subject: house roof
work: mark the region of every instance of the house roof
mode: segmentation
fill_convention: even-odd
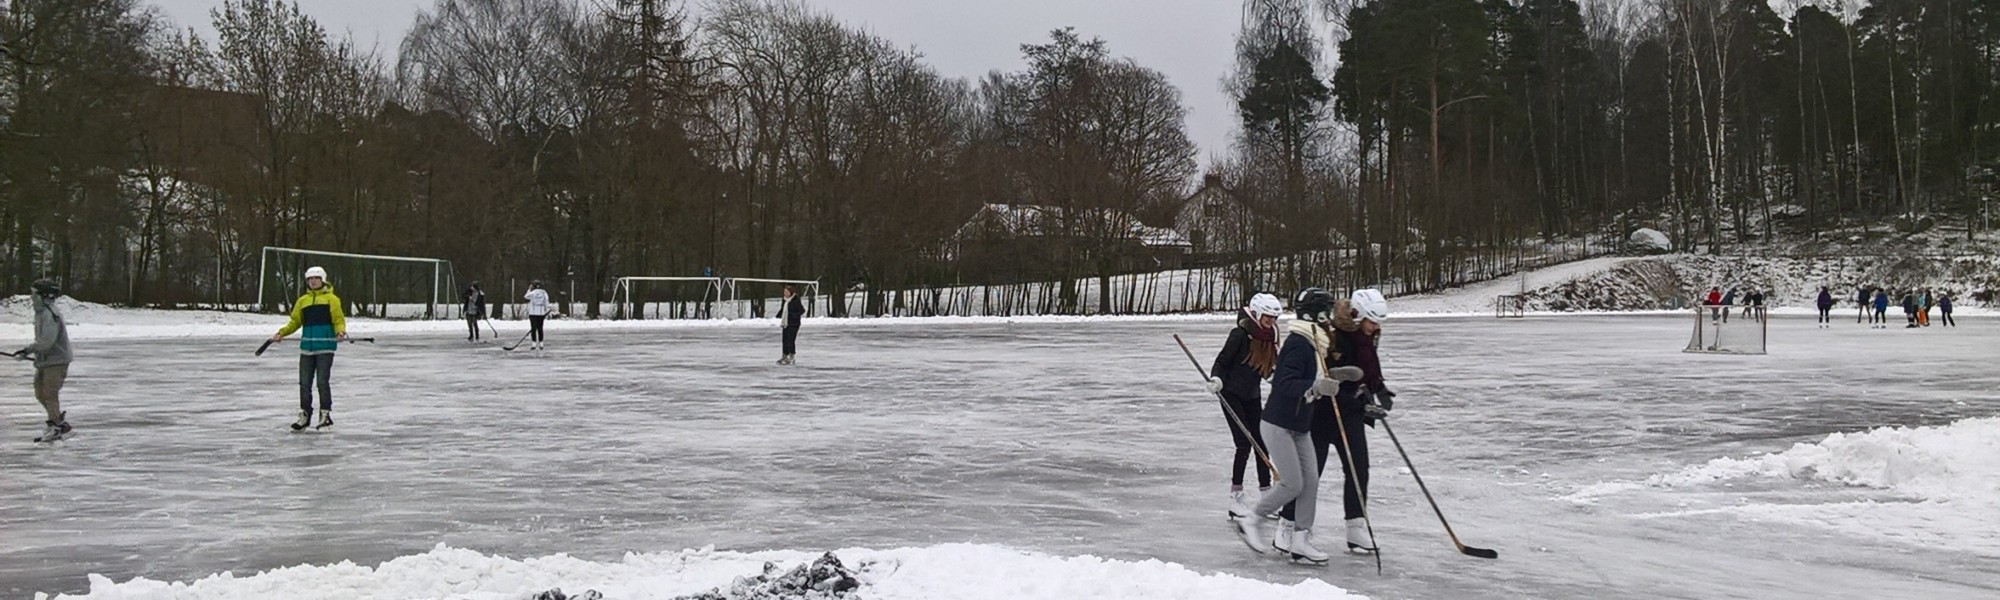
[[[1081,209],[1074,212],[1074,218],[1066,219],[1070,213],[1062,207],[989,203],[985,205],[966,222],[953,237],[962,238],[980,230],[995,231],[1011,237],[1054,237],[1064,235],[1064,226],[1073,226],[1092,233],[1101,232],[1108,237],[1112,235],[1135,240],[1148,247],[1192,247],[1187,238],[1173,229],[1147,226],[1125,211],[1102,208]]]

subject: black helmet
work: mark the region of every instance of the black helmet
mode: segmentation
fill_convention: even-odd
[[[31,287],[35,293],[47,297],[52,298],[60,295],[60,284],[53,279],[44,278],[39,279],[32,283]]]
[[[1316,322],[1330,319],[1335,301],[1334,296],[1326,290],[1318,287],[1310,287],[1300,290],[1295,298],[1294,305],[1297,318]]]
[[[530,281],[531,289],[540,289],[543,285],[542,280],[536,279]]]

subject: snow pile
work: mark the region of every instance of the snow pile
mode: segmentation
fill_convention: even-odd
[[[1886,427],[1858,433],[1835,433],[1818,442],[1796,444],[1788,450],[1740,459],[1723,458],[1673,474],[1657,475],[1648,480],[1648,485],[1670,487],[1705,484],[1751,476],[1774,477],[1834,483],[1888,490],[1914,499],[1944,501],[2000,501],[2000,417],[1962,420],[1942,427]]]
[[[765,563],[762,573],[753,577],[739,578],[726,588],[718,588],[709,592],[681,597],[676,600],[829,600],[849,598],[854,590],[860,586],[853,573],[845,567],[834,553],[829,552],[809,564],[803,564],[781,575],[779,566],[772,562]]]
[[[321,600],[364,598],[395,599],[513,600],[588,597],[595,591],[607,600],[643,600],[683,598],[771,599],[834,598],[842,576],[859,585],[850,595],[877,600],[921,600],[948,598],[967,600],[1233,598],[1337,600],[1363,598],[1314,578],[1286,586],[1223,574],[1203,575],[1176,564],[1157,561],[1127,562],[1088,557],[1057,557],[983,545],[956,544],[882,551],[854,549],[837,551],[855,566],[851,572],[842,566],[836,578],[826,555],[789,551],[741,553],[705,549],[668,553],[628,554],[619,562],[593,562],[562,555],[519,561],[441,545],[424,554],[396,558],[373,568],[345,562],[336,565],[287,567],[242,577],[224,573],[189,582],[163,582],[139,579],[119,584],[92,574],[88,594],[55,596],[59,600]],[[777,564],[801,564],[794,574],[776,575]],[[577,595],[562,595],[560,589],[590,590]],[[769,595],[731,595],[740,589]],[[810,589],[823,582],[827,590]]]

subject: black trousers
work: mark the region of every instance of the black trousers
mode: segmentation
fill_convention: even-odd
[[[1830,323],[1830,315],[1831,307],[1824,307],[1819,309],[1819,323]]]
[[[783,354],[787,356],[796,354],[796,342],[799,328],[795,326],[783,327],[782,345]]]
[[[1943,311],[1941,314],[1941,326],[1951,326],[1955,327],[1955,322],[1952,317],[1952,313],[1949,311]]]
[[[480,318],[471,313],[467,313],[466,320],[469,330],[469,339],[477,340],[481,338],[479,324]]]
[[[1360,518],[1365,514],[1362,499],[1368,489],[1369,465],[1364,409],[1367,397],[1358,395],[1336,403],[1323,398],[1314,402],[1313,419],[1310,431],[1315,450],[1319,473],[1323,474],[1332,450],[1341,447],[1341,425],[1345,425],[1347,441],[1352,453],[1351,458],[1346,450],[1339,453],[1342,469],[1344,519]],[[1288,504],[1280,511],[1280,516],[1288,520],[1293,519],[1295,504]],[[1333,413],[1340,409],[1338,417]]]
[[[544,341],[544,324],[546,319],[546,315],[531,315],[529,318],[531,327],[530,334],[532,341],[536,342],[540,342]]]
[[[330,374],[335,355],[331,353],[300,355],[300,409],[305,412],[312,409],[313,391],[316,383],[319,395],[319,406],[322,411],[330,411],[332,403],[330,388]]]
[[[1231,485],[1243,486],[1246,470],[1246,463],[1254,460],[1259,487],[1266,488],[1270,486],[1270,474],[1268,466],[1262,461],[1253,459],[1253,441],[1257,447],[1262,447],[1261,424],[1262,405],[1258,398],[1243,399],[1233,398],[1224,393],[1222,401],[1228,409],[1232,409],[1244,427],[1249,428],[1249,436],[1234,422],[1229,421],[1228,412],[1224,415],[1225,423],[1230,429],[1234,442],[1234,453],[1231,470]]]

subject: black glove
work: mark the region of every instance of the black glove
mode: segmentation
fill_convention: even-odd
[[[1381,409],[1381,411],[1385,413],[1392,410],[1396,393],[1387,389],[1380,389],[1375,392],[1374,396]]]

